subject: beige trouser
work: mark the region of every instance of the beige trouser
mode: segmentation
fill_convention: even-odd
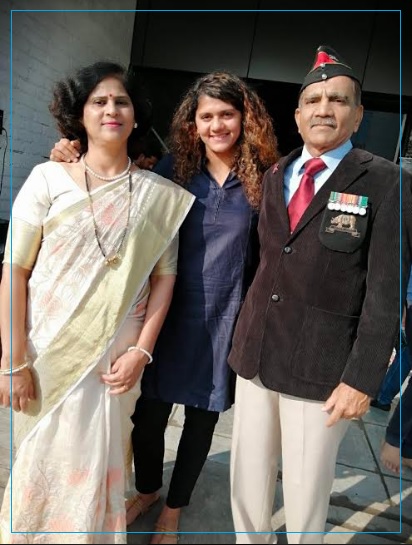
[[[272,532],[271,521],[277,474],[278,464],[282,455],[282,475],[285,517],[289,543],[322,543],[325,526],[331,489],[333,484],[338,447],[349,425],[348,421],[342,420],[329,429],[325,424],[328,414],[321,411],[322,403],[277,393],[264,387],[258,377],[248,381],[238,376],[236,388],[234,423],[231,457],[231,500],[235,531],[248,533],[237,533],[237,544],[276,543],[275,534],[254,534],[248,532]]]

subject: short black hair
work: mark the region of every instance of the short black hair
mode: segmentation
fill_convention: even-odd
[[[83,153],[87,150],[87,137],[85,129],[81,121],[85,104],[92,91],[100,82],[109,77],[115,77],[119,79],[125,88],[132,102],[138,127],[133,130],[128,140],[128,154],[135,159],[137,143],[142,136],[146,134],[151,126],[152,116],[151,104],[148,98],[144,96],[133,69],[126,70],[122,65],[107,61],[100,61],[77,70],[74,75],[56,83],[53,92],[53,98],[49,109],[56,120],[59,132],[63,137],[80,140]]]

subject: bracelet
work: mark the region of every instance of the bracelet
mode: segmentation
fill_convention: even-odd
[[[8,368],[9,369],[0,370],[0,375],[11,375],[18,372],[23,369],[31,367],[30,366],[31,361],[26,361],[22,364],[21,364],[16,367]]]
[[[152,354],[143,348],[139,346],[131,346],[126,350],[129,352],[135,350],[141,351],[143,353],[149,358],[149,360],[147,364],[149,364],[153,362],[153,359]]]

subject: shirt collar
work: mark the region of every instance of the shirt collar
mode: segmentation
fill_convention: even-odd
[[[326,165],[329,170],[335,170],[339,163],[344,157],[353,147],[351,141],[347,140],[346,142],[337,148],[329,151],[320,156]],[[312,158],[305,145],[300,156],[296,162],[296,168],[299,172],[303,167],[306,161]]]
[[[211,178],[211,175],[206,166],[206,157],[203,157],[202,159],[201,166],[201,170],[202,170],[204,174],[206,174],[209,179]],[[232,180],[236,178],[236,174],[232,171],[230,171],[227,178],[227,182],[231,182]]]

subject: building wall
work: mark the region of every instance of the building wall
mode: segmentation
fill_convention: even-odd
[[[47,159],[54,142],[59,138],[52,118],[48,110],[53,83],[78,67],[102,59],[129,64],[135,12],[99,12],[94,10],[135,10],[136,0],[39,0],[1,0],[0,5],[0,109],[4,111],[4,126],[9,134],[9,146],[10,150],[10,132],[12,132],[12,200],[33,166]],[[0,197],[0,218],[8,218],[10,210],[9,150],[5,158],[3,185]],[[0,137],[0,176],[6,140],[4,131]],[[12,92],[12,127],[10,127],[10,88]],[[32,10],[23,12],[14,12],[10,22],[10,9]],[[12,27],[12,51],[10,56],[10,27]],[[70,12],[66,10],[80,8],[87,12]],[[37,10],[53,9],[57,12],[33,12]],[[10,59],[12,63],[12,81],[10,82]]]
[[[405,116],[405,140],[412,132],[412,70],[408,69],[412,62],[412,41],[405,38],[412,22],[409,12],[383,0],[370,0],[367,6],[363,0],[358,0],[354,7],[349,0],[332,4],[324,0],[309,3],[302,0],[237,0],[237,11],[219,10],[230,7],[229,0],[197,0],[195,10],[180,12],[165,12],[171,0],[137,0],[137,13],[131,60],[139,72],[152,98],[155,129],[164,138],[167,134],[173,112],[183,93],[199,74],[217,70],[229,70],[246,79],[264,100],[273,119],[281,152],[285,154],[302,143],[294,122],[294,113],[301,83],[314,61],[316,48],[321,44],[332,46],[354,70],[362,84],[364,106],[370,115],[365,116],[362,139],[357,138],[356,145],[395,161],[399,158],[399,131],[401,115]],[[183,0],[173,0],[173,5],[183,4]],[[403,143],[401,153],[405,152]]]
[[[275,3],[271,0],[242,0],[242,8],[256,11],[248,12],[244,11],[215,13],[198,11],[168,13],[163,11],[139,12],[137,20],[136,35],[133,41],[132,54],[132,64],[146,67],[206,73],[218,69],[228,69],[243,77],[261,80],[299,84],[311,66],[319,43],[332,46],[354,70],[362,84],[363,91],[412,97],[412,71],[407,69],[412,63],[412,42],[404,37],[402,41],[402,57],[404,69],[401,90],[400,71],[400,35],[401,23],[405,34],[411,23],[410,15],[396,11],[372,11],[379,6],[379,0],[371,0],[369,11],[350,10],[346,11],[332,10],[329,2],[321,13],[315,10],[300,10],[301,0],[290,0],[285,11],[270,11]],[[149,7],[155,10],[163,9],[166,0],[138,0],[137,9],[143,10]],[[218,8],[223,0],[207,0],[211,9]],[[209,33],[198,29],[213,29],[213,40],[209,39]]]

